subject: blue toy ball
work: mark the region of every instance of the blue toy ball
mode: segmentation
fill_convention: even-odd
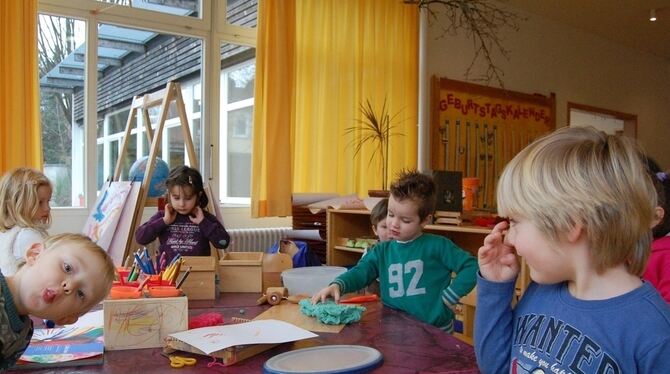
[[[166,187],[165,183],[169,172],[169,168],[166,162],[159,158],[156,158],[153,174],[149,185],[148,196],[154,198],[163,196],[166,191]],[[132,181],[143,181],[147,165],[148,156],[144,156],[133,163],[130,168],[129,173],[129,179]]]

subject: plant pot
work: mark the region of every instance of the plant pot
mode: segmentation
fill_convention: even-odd
[[[368,190],[368,193],[369,197],[376,197],[387,198],[391,195],[390,194],[389,190]]]

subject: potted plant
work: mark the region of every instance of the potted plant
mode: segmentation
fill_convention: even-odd
[[[357,124],[344,130],[346,134],[350,134],[354,137],[350,144],[354,147],[354,157],[358,156],[365,145],[370,144],[374,149],[369,161],[368,168],[377,158],[381,167],[382,179],[382,194],[387,196],[389,159],[389,142],[391,137],[404,134],[391,131],[396,127],[396,122],[399,112],[391,116],[387,104],[387,99],[385,98],[380,112],[375,111],[370,101],[366,99],[365,103],[361,103],[359,108],[361,117],[354,120]],[[375,193],[371,190],[371,196]]]

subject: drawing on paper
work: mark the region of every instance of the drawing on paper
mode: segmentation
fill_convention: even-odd
[[[111,182],[108,186],[100,195],[87,219],[83,232],[87,236],[101,247],[107,249],[112,241],[122,211],[131,188],[131,182]]]

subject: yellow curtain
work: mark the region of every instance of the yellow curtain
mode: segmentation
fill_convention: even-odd
[[[357,158],[353,158],[354,144],[362,136],[361,131],[345,132],[361,119],[360,105],[368,100],[378,113],[386,99],[389,115],[398,114],[393,132],[403,134],[391,138],[388,176],[390,181],[399,169],[416,167],[417,142],[418,16],[417,7],[395,0],[295,0],[295,13],[274,14],[286,18],[272,20],[265,11],[283,1],[260,1],[257,55],[256,100],[261,98],[259,86],[264,87],[271,74],[264,65],[277,66],[277,73],[286,75],[281,82],[294,85],[278,89],[279,94],[268,98],[285,102],[276,109],[283,112],[284,122],[270,121],[267,112],[263,118],[259,112],[265,110],[256,101],[254,123],[254,155],[256,159],[260,134],[267,136],[271,128],[279,128],[286,134],[293,134],[291,150],[284,149],[275,153],[292,154],[291,165],[282,165],[273,153],[265,156],[270,162],[265,170],[280,171],[292,170],[292,179],[282,174],[280,179],[272,180],[254,161],[253,180],[255,190],[276,188],[280,182],[292,180],[292,192],[336,192],[342,194],[355,193],[362,197],[367,195],[368,189],[380,189],[382,184],[381,166],[377,161],[369,162],[374,150],[371,146],[364,147]],[[282,66],[287,60],[273,60],[262,49],[269,47],[264,36],[274,23],[296,27],[276,27],[275,39],[286,43],[294,39],[293,64]],[[268,195],[251,193],[254,216],[263,216],[261,207],[277,204],[285,207],[275,215],[290,215],[290,199],[281,202],[272,202]],[[259,77],[259,65],[268,76]],[[266,187],[255,185],[265,181]],[[275,45],[270,48],[288,48]]]
[[[253,121],[254,125],[252,163],[251,207],[253,217],[274,216],[291,216],[291,199],[292,187],[291,183],[293,150],[294,84],[295,0],[261,0],[259,4],[257,34],[257,47]]]
[[[37,58],[37,0],[14,1],[2,0],[0,4],[0,93],[0,162],[0,173],[19,166],[25,166],[42,169],[42,159],[41,129],[39,117],[39,102]]]

